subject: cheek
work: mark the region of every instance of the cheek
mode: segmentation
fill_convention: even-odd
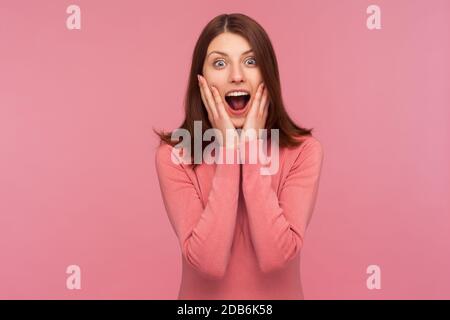
[[[212,86],[216,87],[219,91],[220,92],[222,92],[224,87],[226,87],[223,85],[223,81],[222,81],[216,77],[208,76],[209,77],[205,77],[209,86],[212,87]]]
[[[212,85],[218,85],[223,82],[222,77],[223,79],[223,75],[222,74],[215,71],[214,70],[206,69],[205,71],[204,69],[204,74],[203,74],[206,80]]]
[[[253,88],[257,88],[257,87],[262,81],[263,83],[263,79],[259,70],[253,69],[251,73],[247,75],[247,79],[253,84],[251,85],[255,87]]]
[[[226,84],[227,80],[227,76],[225,71],[224,73],[223,70],[217,70],[209,68],[205,68],[207,69],[204,69],[204,76],[207,80],[208,82],[217,86],[219,86],[223,84]]]

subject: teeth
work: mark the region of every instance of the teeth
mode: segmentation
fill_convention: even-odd
[[[248,93],[247,92],[235,91],[237,92],[232,92],[226,95],[227,96],[239,96],[248,95]]]

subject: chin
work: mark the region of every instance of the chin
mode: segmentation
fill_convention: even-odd
[[[245,120],[245,118],[232,118],[232,122],[235,128],[242,128],[244,124]]]

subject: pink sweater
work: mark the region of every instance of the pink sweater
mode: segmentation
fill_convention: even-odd
[[[300,276],[300,253],[303,243],[306,229],[314,209],[323,159],[323,150],[320,142],[312,136],[300,138],[305,141],[297,148],[281,148],[279,154],[279,169],[274,175],[260,175],[261,163],[249,163],[245,159],[243,164],[209,164],[203,163],[193,170],[188,164],[176,164],[171,159],[172,146],[163,143],[157,148],[155,162],[163,200],[170,222],[173,227],[180,244],[182,263],[182,278],[178,299],[304,299]],[[240,156],[239,149],[232,149],[236,156]]]

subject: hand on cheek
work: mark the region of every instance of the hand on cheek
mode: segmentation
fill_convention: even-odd
[[[261,83],[258,88],[256,94],[249,111],[247,115],[242,129],[241,136],[241,141],[250,140],[256,137],[260,137],[263,129],[264,129],[268,113],[269,102],[267,89],[264,85],[264,83]]]
[[[206,109],[208,114],[208,118],[212,126],[220,131],[222,135],[222,139],[221,144],[227,147],[233,147],[237,146],[239,138],[236,129],[233,124],[226,110],[224,102],[217,89],[213,86],[209,87],[206,79],[200,75],[198,75],[199,85],[201,97]]]

